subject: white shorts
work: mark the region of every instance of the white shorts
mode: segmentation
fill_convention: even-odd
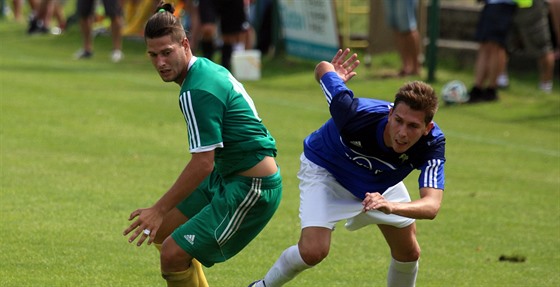
[[[338,183],[330,173],[325,169],[308,160],[303,153],[300,158],[301,162],[300,170],[298,173],[300,193],[300,208],[299,210],[302,229],[306,227],[322,227],[333,229],[336,223],[342,220],[347,220],[345,226],[348,230],[353,231],[368,225],[377,224],[391,225],[400,228],[406,227],[415,222],[413,219],[392,214],[386,214],[380,211],[375,210],[363,212],[362,200],[356,197],[350,192]],[[393,202],[410,202],[411,200],[404,183],[401,182],[383,192],[384,199]]]

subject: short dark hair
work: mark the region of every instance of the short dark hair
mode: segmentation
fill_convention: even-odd
[[[145,40],[150,39],[157,38],[165,36],[170,35],[173,41],[179,43],[186,37],[186,33],[182,25],[180,20],[173,14],[175,10],[172,4],[160,2],[160,3],[156,9],[155,14],[151,16],[147,22],[145,27],[144,34]]]
[[[395,109],[398,104],[403,103],[407,105],[413,110],[425,112],[425,118],[424,120],[426,124],[430,123],[438,109],[438,98],[433,88],[429,85],[421,81],[414,81],[405,84],[400,88],[395,96],[394,105]]]

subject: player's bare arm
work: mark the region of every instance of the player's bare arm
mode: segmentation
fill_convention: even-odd
[[[420,199],[409,202],[388,202],[380,193],[366,193],[366,196],[362,203],[364,207],[363,211],[366,212],[372,210],[378,210],[387,214],[395,214],[409,218],[422,219],[434,219],[439,211],[443,196],[443,191],[444,190],[426,187],[420,189]]]
[[[150,208],[138,209],[130,214],[129,221],[136,219],[124,232],[125,236],[132,232],[129,241],[131,243],[139,237],[137,245],[141,246],[147,238],[148,245],[152,243],[155,237],[165,215],[175,206],[190,195],[212,171],[214,166],[214,150],[209,152],[193,153],[191,159],[170,189]]]
[[[315,77],[318,82],[326,72],[336,72],[339,77],[346,83],[357,74],[354,70],[359,66],[360,62],[357,58],[357,54],[353,53],[349,58],[348,56],[351,49],[347,48],[343,50],[339,49],[337,53],[333,58],[330,63],[325,61],[320,62],[315,69]]]

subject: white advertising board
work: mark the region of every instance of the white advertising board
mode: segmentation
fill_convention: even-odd
[[[282,26],[287,54],[307,59],[320,60],[330,60],[340,47],[339,43],[337,25],[333,0],[279,0],[280,12]]]

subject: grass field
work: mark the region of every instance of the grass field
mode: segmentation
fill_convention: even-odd
[[[148,61],[142,41],[125,41],[125,60],[117,65],[109,61],[109,38],[96,38],[96,57],[87,61],[72,60],[72,54],[81,46],[76,26],[64,35],[27,37],[24,25],[0,21],[0,185],[0,286],[163,286],[155,248],[131,246],[122,234],[131,210],[151,205],[172,183],[189,158],[185,126],[177,104],[178,85],[162,83]],[[442,107],[435,119],[447,136],[446,189],[442,208],[435,221],[418,221],[418,238],[423,249],[417,286],[560,286],[560,83],[556,82],[553,95],[536,91],[536,72],[511,73],[511,87],[502,93],[499,103]],[[212,287],[244,286],[263,275],[284,249],[297,241],[299,234],[297,172],[303,138],[329,118],[326,104],[312,73],[314,63],[282,59],[264,61],[262,81],[244,83],[266,124],[277,140],[284,182],[284,198],[275,216],[264,231],[237,257],[205,270]],[[351,232],[339,227],[334,233],[331,254],[320,266],[302,274],[287,286],[384,286],[390,255],[381,234],[374,227]],[[389,54],[374,57],[372,68],[360,67],[357,76],[349,85],[357,95],[390,100],[404,79],[381,80],[375,76],[379,69],[397,69],[397,56]],[[456,70],[442,66],[433,87],[439,91],[446,81],[458,79],[471,84],[472,70]],[[416,172],[405,181],[412,196],[417,197]],[[500,256],[524,258],[524,262],[499,261]]]

